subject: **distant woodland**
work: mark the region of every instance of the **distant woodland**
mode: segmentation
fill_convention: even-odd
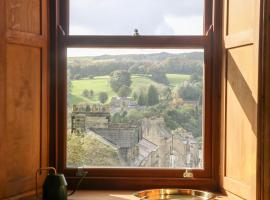
[[[92,57],[68,57],[68,65],[69,75],[71,80],[77,80],[85,78],[89,78],[97,76],[102,76],[111,74],[114,70],[127,70],[131,74],[152,74],[156,73],[175,74],[184,74],[189,75],[196,74],[201,76],[203,70],[202,65],[204,57],[203,52],[195,52],[191,53],[174,54],[166,53],[147,54],[131,55],[107,55]]]

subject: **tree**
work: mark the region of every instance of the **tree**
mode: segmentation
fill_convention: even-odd
[[[150,87],[148,89],[147,98],[147,102],[149,106],[151,106],[155,105],[159,103],[159,95],[156,88],[152,85],[150,85]]]
[[[202,80],[202,77],[197,74],[192,74],[190,77],[190,82],[198,82]]]
[[[159,83],[167,85],[169,84],[169,80],[167,78],[166,74],[162,72],[158,71],[156,71],[152,70],[151,75],[151,79],[156,82]]]
[[[163,116],[165,124],[167,125],[165,126],[172,130],[174,130],[178,128],[179,126],[179,122],[178,124],[175,120],[176,111],[174,110],[169,110],[165,112]]]
[[[90,166],[120,166],[121,162],[119,158],[117,148],[109,144],[102,141],[95,133],[87,134],[84,133],[80,135],[72,133],[67,133],[67,165],[71,167]]]
[[[95,76],[91,75],[89,75],[88,78],[90,79],[94,79]]]
[[[138,99],[138,96],[136,92],[133,92],[132,95],[133,100],[137,101],[136,100]]]
[[[104,59],[99,59],[98,58],[99,62],[95,62],[87,57],[76,57],[68,59],[68,68],[70,71],[72,80],[79,78],[79,79],[86,78],[88,79],[97,76],[101,76],[108,75],[116,70],[128,70],[132,74],[151,74],[151,71],[159,71],[166,74],[166,73],[189,74],[189,75],[198,74],[201,78],[203,71],[204,56],[203,52],[196,52],[194,53],[185,53],[177,55],[172,54],[168,53],[162,53],[145,55],[118,55],[116,56],[112,55],[103,57]],[[81,76],[78,77],[74,76],[77,74]]]
[[[80,80],[82,78],[81,74],[75,74],[73,77],[74,80]]]
[[[184,100],[199,101],[200,99],[201,93],[202,93],[200,85],[195,83],[186,83],[184,84],[180,87],[178,93],[179,91],[179,96],[181,96]]]
[[[168,87],[166,87],[166,88],[162,90],[162,94],[163,98],[167,100],[171,100],[172,98],[172,92],[170,88]]]
[[[202,83],[201,81],[197,82],[191,82],[191,80],[183,82],[181,85],[177,85],[175,89],[175,92],[178,98],[182,98],[185,101],[198,101],[199,105],[200,104],[202,93]]]
[[[129,72],[125,70],[116,70],[111,73],[109,82],[111,87],[114,90],[112,91],[118,92],[119,89],[123,86],[125,86],[130,87],[131,85],[131,77]]]
[[[130,110],[127,115],[128,121],[132,123],[137,123],[143,119],[144,117],[142,112],[134,109],[135,110]]]
[[[99,95],[99,100],[103,105],[108,99],[108,94],[105,92],[100,92]]]
[[[128,87],[124,85],[125,86],[123,86],[119,89],[117,93],[119,97],[126,97],[130,95],[131,91],[132,90]]]
[[[68,144],[67,153],[67,157],[68,165],[77,167],[79,166],[83,166],[85,162],[85,158],[84,156],[86,152],[85,151],[83,147],[83,137],[77,134],[76,134],[71,133],[67,134],[67,146]]]
[[[90,93],[90,97],[93,97],[94,96],[94,92],[91,88]]]
[[[122,118],[121,114],[117,112],[118,113],[113,114],[112,118],[111,119],[112,122],[115,123],[121,123],[122,122]]]
[[[83,96],[87,98],[91,97],[90,96],[90,94],[89,90],[85,89],[84,89],[82,93],[82,97]]]
[[[128,121],[127,116],[127,112],[125,111],[121,112],[118,112],[113,115],[111,120],[112,120],[113,123],[127,123]]]
[[[143,93],[142,91],[139,96],[137,101],[138,105],[142,106],[146,105],[146,97]]]
[[[163,113],[163,117],[166,124],[166,126],[172,130],[174,130],[181,127],[188,131],[192,133],[194,137],[200,137],[202,133],[202,111],[201,107],[197,106],[196,107],[192,106],[182,106],[179,110],[173,109],[168,109]]]

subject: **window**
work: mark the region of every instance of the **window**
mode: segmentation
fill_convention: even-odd
[[[204,54],[203,50],[163,49],[121,49],[117,48],[87,49],[80,49],[68,48],[67,55],[67,130],[67,158],[66,163],[67,167],[83,167],[87,168],[100,167],[137,167],[182,168],[203,169],[203,135],[202,130],[203,93],[203,84]]]
[[[89,178],[85,182],[85,187],[105,187],[113,183],[115,187],[123,186],[127,188],[139,188],[139,182],[143,187],[159,186],[186,186],[194,184],[214,188],[215,171],[213,158],[217,153],[212,152],[214,133],[218,129],[216,124],[218,98],[216,88],[219,70],[213,67],[214,55],[211,48],[215,37],[211,24],[212,18],[212,2],[208,0],[196,0],[185,2],[173,0],[167,6],[167,1],[130,1],[112,0],[96,1],[71,1],[61,1],[60,20],[60,34],[58,50],[59,59],[57,71],[57,102],[59,154],[59,167],[68,177],[75,177],[77,167],[83,167],[89,171]],[[185,169],[191,169],[197,179],[178,181]],[[151,24],[151,19],[157,20],[157,24]],[[96,185],[91,185],[96,180]],[[159,184],[154,180],[160,180]]]

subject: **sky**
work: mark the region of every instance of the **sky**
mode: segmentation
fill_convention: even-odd
[[[203,32],[203,4],[204,0],[70,0],[70,35],[133,35],[134,29],[138,29],[140,35],[201,35]],[[88,54],[85,52],[93,52],[86,49],[73,49],[68,51],[70,55],[78,56]]]

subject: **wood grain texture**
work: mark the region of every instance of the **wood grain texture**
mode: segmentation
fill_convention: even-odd
[[[17,31],[30,33],[41,34],[41,12],[40,14],[41,9],[40,0],[8,0],[6,5],[7,11],[7,23],[8,29]]]
[[[0,114],[0,157],[1,161],[5,156],[6,143],[4,143],[6,137],[5,132],[6,134],[5,126],[6,128],[6,105],[6,101],[5,97],[6,93],[6,55],[6,42],[5,38],[6,30],[6,24],[5,5],[5,1],[0,1],[0,53]],[[0,182],[4,184],[5,182],[6,184],[6,174],[4,170],[3,170],[6,166],[4,162],[2,161],[0,163]],[[4,187],[0,187],[0,197],[1,199],[2,194],[4,194],[5,189]]]
[[[253,30],[251,29],[243,32],[242,32],[231,34],[230,35],[225,37],[225,48],[227,49],[234,48],[242,46],[249,45],[254,43],[254,37]]]
[[[227,95],[226,136],[226,161],[225,176],[240,182],[242,184],[237,187],[230,187],[230,191],[237,194],[241,191],[240,186],[245,185],[252,187],[253,177],[256,177],[256,153],[257,119],[257,104],[258,68],[254,67],[253,54],[253,46],[245,47],[238,48],[228,51],[227,80]],[[248,192],[244,197],[250,197],[249,192],[245,187],[241,190]]]
[[[252,29],[255,24],[255,13],[254,9],[257,1],[253,0],[225,0],[228,2],[227,17],[226,15],[227,21],[227,35],[242,32],[242,31]]]
[[[242,200],[244,199],[232,193],[228,192],[226,192],[226,197],[221,197],[217,199],[219,199],[224,200],[222,199],[227,200]]]
[[[141,47],[156,48],[191,48],[189,49],[196,48],[204,48],[206,44],[206,36],[145,36],[141,37],[127,36],[69,36],[65,35],[65,36],[61,35],[61,43],[66,46],[75,48],[86,47],[97,47],[101,48],[104,47],[108,48],[112,47],[127,48],[137,48]]]
[[[0,190],[0,199],[22,199],[26,198],[35,191],[35,173],[37,168],[48,165],[48,131],[49,127],[48,118],[49,79],[48,54],[48,18],[47,14],[48,8],[48,0],[4,0],[0,2],[0,35],[1,39],[0,44],[0,129],[0,156],[1,160],[0,165],[0,179],[1,183]],[[39,179],[39,187],[41,187],[45,172]]]
[[[40,63],[41,56],[40,53],[40,49],[36,48],[25,47],[17,45],[8,45],[7,50],[7,93],[6,98],[8,103],[7,106],[7,126],[6,130],[8,134],[7,136],[8,150],[10,156],[7,159],[7,166],[12,166],[7,171],[8,180],[7,181],[7,192],[12,195],[18,192],[24,192],[32,189],[35,185],[35,179],[33,179],[36,169],[39,168],[40,152],[40,97],[40,88],[41,90],[40,81],[40,72],[41,68]],[[21,187],[16,190],[13,189],[19,184]]]
[[[245,199],[249,199],[251,195],[251,189],[250,185],[244,184],[243,182],[235,180],[235,179],[227,177],[224,177],[224,187],[226,188],[227,192],[229,191],[234,192],[229,194],[237,194],[237,196],[239,196]]]
[[[148,178],[150,177],[144,178],[143,177],[135,178],[126,177],[120,178],[114,177],[110,178],[106,177],[90,177],[85,179],[83,184],[80,187],[81,189],[90,190],[140,190],[156,188],[165,188],[163,187],[172,188],[186,188],[206,190],[213,191],[217,191],[217,189],[214,180],[210,179],[202,178],[197,178],[186,180],[182,178]],[[67,181],[69,185],[69,188],[75,188],[79,180],[78,178],[72,177],[66,177]]]
[[[28,33],[17,31],[12,31],[8,30],[6,35],[8,44],[9,43],[18,44],[35,47],[41,47],[41,48],[46,45],[46,37],[41,35],[37,35],[32,33]]]
[[[259,133],[260,139],[260,150],[258,156],[258,167],[260,168],[261,172],[258,177],[260,186],[261,186],[258,196],[258,199],[270,199],[270,144],[270,122],[269,124],[270,118],[270,82],[269,84],[270,76],[270,26],[270,0],[264,0],[262,5],[261,14],[262,12],[261,33],[261,38],[260,43],[262,48],[261,49],[260,57],[261,61],[260,77],[260,102],[259,125],[260,135]]]
[[[35,190],[31,190],[33,191],[29,191],[15,195],[16,196],[11,196],[7,198],[1,199],[2,200],[36,200]]]
[[[231,194],[233,199],[247,199],[252,200],[256,198],[258,188],[257,181],[257,173],[259,173],[257,166],[258,118],[258,109],[259,81],[258,77],[259,73],[259,59],[258,61],[259,48],[258,44],[259,38],[259,21],[260,23],[259,10],[260,2],[253,0],[225,0],[224,3],[223,42],[223,66],[222,119],[222,161],[223,166],[222,171],[221,185],[223,186],[224,190]]]

